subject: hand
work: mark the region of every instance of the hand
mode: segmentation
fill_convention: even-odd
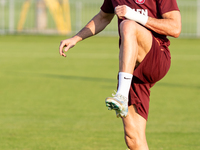
[[[115,8],[115,12],[117,16],[121,19],[123,19],[126,13],[127,13],[127,9],[126,5],[120,5],[116,7]]]
[[[59,52],[61,56],[67,57],[65,56],[67,55],[63,52],[67,52],[68,50],[76,45],[77,41],[76,42],[74,38],[69,38],[71,39],[67,39],[60,42]]]

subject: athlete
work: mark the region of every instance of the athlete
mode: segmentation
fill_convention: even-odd
[[[179,37],[181,30],[181,16],[176,0],[104,0],[104,2],[99,13],[93,17],[91,21],[80,31],[74,36],[72,38],[61,41],[59,51],[61,56],[67,57],[65,53],[71,48],[76,45],[76,43],[100,32],[109,24],[116,14],[118,18],[119,39],[119,63],[118,86],[116,94],[112,97],[106,98],[105,102],[108,109],[115,110],[117,117],[121,117],[123,122],[126,143],[129,149],[134,150],[148,150],[145,133],[147,119],[148,119],[149,106],[150,88],[158,81],[165,76],[169,69],[170,68],[171,60],[170,52],[168,48],[171,42],[167,39],[167,35],[175,38]]]

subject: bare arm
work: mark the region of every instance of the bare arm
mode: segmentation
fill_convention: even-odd
[[[150,17],[149,17],[147,22],[145,26],[146,27],[156,32],[156,33],[165,35],[170,36],[177,38],[180,35],[181,31],[181,16],[179,11],[170,11],[172,12],[168,12],[162,15],[163,19],[157,19]]]
[[[114,16],[114,14],[111,14],[105,13],[102,11],[100,11],[85,27],[75,36],[79,36],[81,39],[82,40],[89,37],[94,35],[100,32],[110,23]]]
[[[59,49],[60,55],[65,57],[67,56],[63,53],[65,52],[69,51],[68,50],[76,45],[76,43],[80,41],[96,34],[100,32],[110,23],[114,16],[114,14],[111,14],[105,13],[102,11],[101,11],[95,16],[94,16],[92,20],[80,31],[74,36],[72,38],[61,41]],[[64,52],[63,50],[64,47]]]
[[[158,19],[150,17],[147,18],[147,22],[145,22],[144,26],[156,32],[156,33],[165,35],[174,37],[178,37],[180,35],[181,29],[181,16],[179,11],[173,11],[163,14],[162,17],[164,19]],[[127,7],[126,5],[120,5],[122,6],[118,6],[115,8],[115,12],[118,17],[122,19],[124,17],[125,17],[127,12],[130,11]],[[133,18],[135,17],[133,16],[137,14],[131,14]],[[134,19],[130,19],[133,20],[135,20]]]

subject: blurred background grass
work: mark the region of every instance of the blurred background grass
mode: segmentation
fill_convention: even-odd
[[[93,37],[81,42],[67,53],[67,59],[59,56],[58,49],[60,41],[66,38],[65,36],[7,35],[5,36],[0,36],[0,120],[0,149],[5,150],[68,150],[77,149],[90,150],[94,149],[99,150],[119,150],[126,149],[123,137],[123,127],[120,119],[116,119],[114,111],[108,111],[104,103],[104,99],[112,93],[116,89],[118,66],[118,37]],[[200,104],[200,80],[199,76],[200,70],[200,39],[171,39],[172,66],[167,76],[152,88],[149,119],[147,125],[147,139],[151,150],[195,150],[200,149],[200,112],[199,108]]]

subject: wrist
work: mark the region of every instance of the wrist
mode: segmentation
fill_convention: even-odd
[[[82,37],[77,34],[78,35],[76,35],[72,37],[76,42],[76,43],[83,40]]]
[[[131,7],[126,6],[126,11],[127,11],[124,17],[126,17],[128,19],[133,20],[143,25],[144,27],[145,25],[146,24],[148,20],[148,16],[141,14],[140,13],[135,11],[136,10],[129,8]]]

